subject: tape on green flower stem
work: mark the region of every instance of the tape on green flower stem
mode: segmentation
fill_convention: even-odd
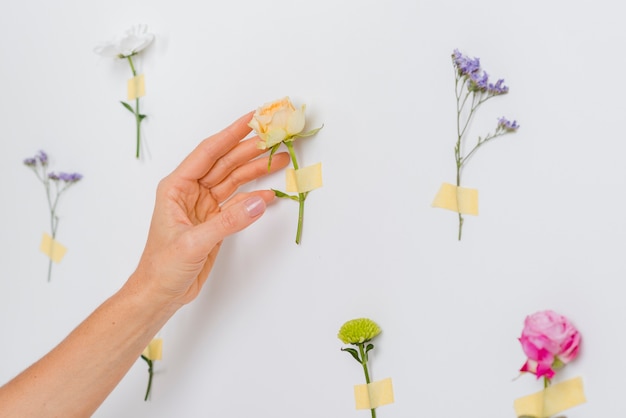
[[[144,350],[142,355],[150,360],[162,360],[162,348],[163,342],[162,338],[154,338]]]
[[[466,188],[447,183],[443,183],[440,188],[431,206],[449,210],[463,214],[474,215],[478,216],[478,190],[476,189]]]
[[[67,248],[60,243],[54,239],[48,234],[44,232],[41,242],[40,247],[40,251],[47,255],[50,259],[56,263],[59,263],[67,252]]]
[[[551,386],[543,390],[531,395],[514,400],[514,408],[517,417],[528,416],[539,418],[548,418],[563,411],[586,402],[583,388],[582,377],[577,377]]]
[[[130,101],[135,99],[141,97],[145,96],[145,87],[144,74],[139,75],[134,77],[128,80],[127,85],[127,99]]]
[[[356,404],[356,409],[372,409],[381,406],[393,403],[394,401],[393,387],[391,378],[388,378],[367,384],[354,385],[354,393]]]
[[[290,168],[286,170],[286,192],[293,192],[304,193],[313,190],[322,186],[322,181],[321,162],[310,166],[296,170]]]

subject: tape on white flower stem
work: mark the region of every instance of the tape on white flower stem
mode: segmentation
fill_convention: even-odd
[[[162,338],[154,338],[144,350],[142,354],[144,356],[150,360],[162,360],[162,348],[163,342]]]
[[[43,233],[43,235],[40,246],[40,251],[47,255],[50,259],[56,263],[59,263],[65,255],[68,249],[60,243],[54,239],[47,233]]]
[[[586,400],[583,389],[582,377],[577,377],[553,385],[541,391],[531,395],[514,400],[514,407],[517,417],[530,416],[540,418],[548,418],[563,411],[586,402]]]
[[[447,183],[442,183],[442,184],[431,206],[449,210],[463,214],[473,215],[478,216],[478,190],[469,188],[461,187]]]
[[[145,85],[144,74],[139,75],[134,77],[128,80],[127,85],[127,98],[129,101],[134,100],[137,98],[145,96]]]
[[[286,192],[292,192],[303,193],[322,187],[322,167],[321,162],[310,166],[296,170],[289,168],[286,171]]]
[[[393,403],[394,401],[393,387],[391,378],[388,378],[367,384],[354,385],[354,393],[357,410],[364,409],[372,409],[381,406]]]

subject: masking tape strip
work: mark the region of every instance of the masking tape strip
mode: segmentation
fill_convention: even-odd
[[[447,183],[442,183],[442,184],[431,206],[449,210],[463,214],[474,215],[478,216],[478,190],[469,188],[460,187]]]
[[[162,338],[154,338],[144,350],[142,354],[144,356],[151,360],[162,360],[162,348],[163,342]]]
[[[310,166],[296,170],[290,168],[286,170],[286,192],[293,192],[304,193],[318,188],[322,186],[322,179],[321,162]]]
[[[393,387],[391,378],[388,378],[367,384],[354,385],[354,393],[356,404],[356,409],[372,409],[381,406],[393,403],[394,401]]]
[[[583,388],[582,377],[577,377],[554,385],[534,394],[514,400],[514,407],[517,417],[530,416],[540,418],[547,418],[568,409],[586,402]]]
[[[135,99],[141,97],[145,96],[145,87],[144,74],[139,75],[134,77],[128,80],[127,85],[127,99],[130,101]]]
[[[43,233],[43,235],[40,246],[40,251],[47,255],[50,259],[56,263],[59,263],[65,255],[68,249],[60,243],[54,239],[47,233]]]

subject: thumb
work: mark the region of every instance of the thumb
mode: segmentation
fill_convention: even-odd
[[[198,239],[194,240],[202,246],[206,252],[210,251],[213,247],[227,236],[242,230],[256,221],[265,212],[266,206],[266,202],[261,196],[253,195],[242,201],[228,206],[210,219],[196,227],[194,233]]]

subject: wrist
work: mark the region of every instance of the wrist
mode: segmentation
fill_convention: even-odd
[[[118,292],[124,294],[133,299],[136,304],[144,309],[147,313],[156,317],[163,317],[165,323],[183,304],[179,302],[175,296],[165,291],[161,286],[157,277],[149,273],[144,269],[139,266],[131,275],[127,281]]]

